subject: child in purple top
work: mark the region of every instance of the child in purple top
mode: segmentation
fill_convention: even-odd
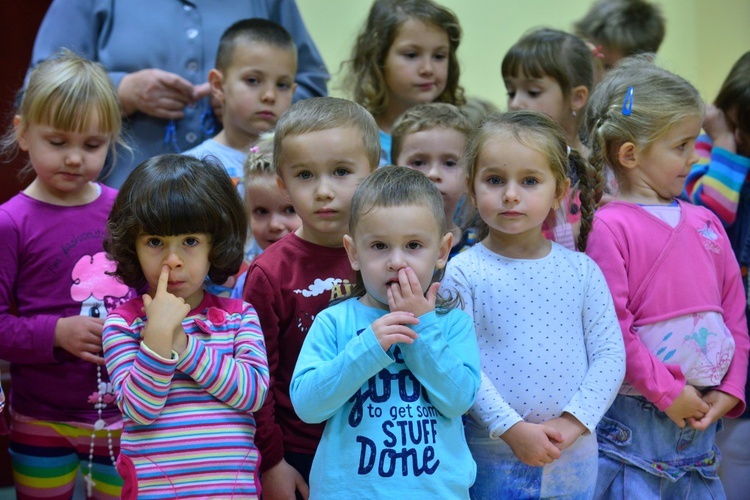
[[[69,498],[73,493],[77,468],[82,468],[94,498],[117,498],[122,483],[112,464],[120,446],[121,416],[114,404],[102,354],[101,332],[107,311],[135,295],[134,290],[105,274],[115,268],[102,251],[107,216],[115,197],[115,191],[96,182],[109,152],[113,152],[121,132],[121,113],[117,94],[105,71],[97,64],[66,53],[42,63],[33,71],[4,146],[5,152],[27,151],[30,161],[26,170],[37,175],[28,187],[0,207],[0,357],[9,361],[12,384],[9,400],[11,417],[10,448],[18,498]]]

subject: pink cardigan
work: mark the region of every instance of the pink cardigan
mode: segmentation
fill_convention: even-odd
[[[742,414],[745,407],[745,386],[750,345],[745,314],[746,300],[739,267],[725,232],[717,217],[707,209],[680,202],[681,212],[680,222],[674,229],[636,204],[621,202],[611,202],[597,211],[589,238],[586,252],[601,268],[612,293],[626,348],[626,380],[662,411],[669,407],[685,386],[685,379],[678,365],[664,364],[652,354],[640,340],[633,327],[662,321],[692,313],[711,311],[720,312],[735,341],[735,353],[727,373],[717,389],[740,399],[740,403],[726,415],[732,417]]]

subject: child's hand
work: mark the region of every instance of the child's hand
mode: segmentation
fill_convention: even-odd
[[[376,338],[385,352],[395,343],[411,343],[419,336],[407,325],[412,324],[418,324],[419,320],[411,313],[402,311],[397,311],[386,314],[375,321],[371,325]]]
[[[544,466],[561,457],[561,451],[554,443],[563,442],[563,437],[556,429],[545,424],[536,424],[524,422],[518,422],[500,436],[510,447],[518,459],[529,466]]]
[[[54,346],[61,347],[72,354],[86,361],[100,365],[104,365],[104,360],[100,353],[102,350],[102,330],[105,319],[79,315],[58,319],[55,327],[54,336]]]
[[[706,429],[733,408],[734,408],[739,401],[738,398],[718,390],[711,390],[703,395],[703,400],[709,405],[709,409],[702,418],[689,418],[688,423],[694,429],[702,431]]]
[[[722,148],[734,153],[736,152],[736,143],[734,133],[726,119],[724,112],[712,104],[706,106],[705,117],[703,123],[703,128],[712,140],[714,146]]]
[[[554,428],[560,433],[562,440],[555,443],[555,446],[562,451],[569,447],[582,435],[588,430],[576,417],[571,414],[564,412],[562,416],[544,422],[544,425]]]
[[[169,266],[164,265],[158,281],[157,288],[153,298],[148,295],[143,295],[144,310],[147,317],[147,322],[142,334],[143,339],[147,346],[161,356],[167,358],[171,357],[172,345],[178,341],[179,336],[185,334],[182,328],[182,322],[190,311],[190,307],[183,299],[172,294],[167,291],[169,272]]]
[[[671,406],[665,410],[666,415],[680,428],[684,428],[686,424],[686,420],[691,418],[702,419],[709,410],[709,404],[704,401],[700,392],[693,386],[687,384],[683,389],[679,396],[675,399]]]
[[[307,499],[309,495],[309,488],[300,473],[283,459],[279,463],[266,471],[261,476],[261,487],[264,500],[295,500],[295,493],[297,490],[303,499]]]
[[[388,287],[387,294],[389,307],[391,311],[404,311],[412,313],[417,317],[434,310],[437,293],[440,286],[440,283],[433,283],[429,288],[426,295],[422,292],[421,285],[418,278],[413,270],[409,266],[398,270],[398,283],[394,283]]]

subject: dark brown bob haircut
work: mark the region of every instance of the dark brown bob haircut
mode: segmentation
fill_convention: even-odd
[[[107,236],[104,242],[104,248],[110,259],[116,263],[115,276],[130,287],[141,288],[147,284],[136,253],[136,241],[139,235],[174,236],[184,234],[204,233],[210,235],[211,242],[209,278],[214,283],[221,284],[238,272],[243,259],[247,222],[244,206],[237,189],[223,167],[210,158],[199,159],[177,154],[155,156],[140,164],[129,176],[119,191],[107,222]]]

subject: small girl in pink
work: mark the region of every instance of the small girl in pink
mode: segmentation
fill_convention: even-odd
[[[607,75],[592,95],[586,117],[591,143],[591,164],[600,169],[612,167],[620,187],[614,201],[597,210],[586,253],[600,265],[612,293],[626,347],[626,377],[619,394],[597,429],[600,461],[596,498],[725,498],[717,473],[720,455],[713,441],[723,416],[737,417],[745,408],[745,383],[750,345],[745,317],[745,299],[739,267],[721,222],[710,211],[676,200],[696,159],[695,143],[703,122],[704,105],[697,91],[685,80],[641,58],[624,61]]]

